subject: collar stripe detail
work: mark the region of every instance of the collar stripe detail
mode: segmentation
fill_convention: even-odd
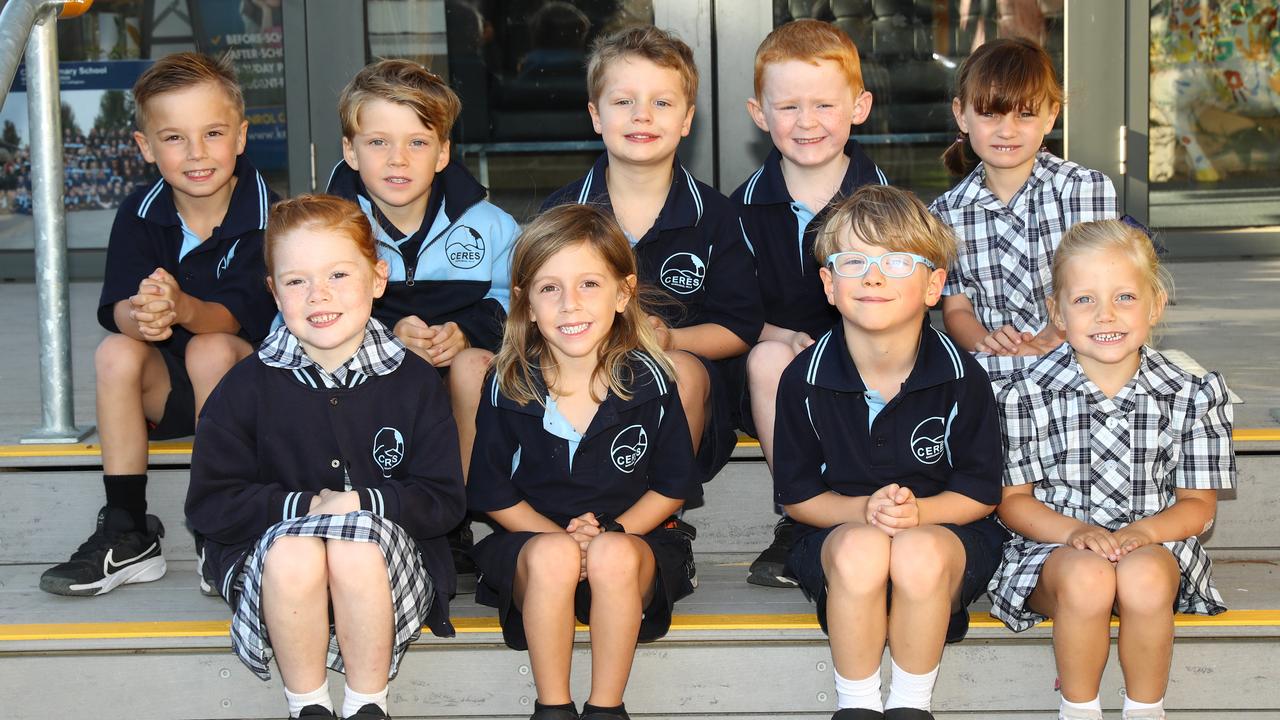
[[[330,189],[333,185],[333,182],[341,166],[345,164],[345,160],[339,160],[332,168],[327,182],[325,187]]]
[[[806,374],[806,382],[811,385],[816,385],[816,378],[822,356],[832,335],[832,331],[829,331],[817,341],[815,350],[810,360],[808,370]]]
[[[687,170],[682,167],[681,168],[686,178],[686,181],[695,204],[697,212],[697,218],[695,224],[701,221],[704,209],[703,202],[700,192],[697,187],[693,177]]]
[[[804,402],[806,413],[815,437],[821,440],[820,434],[817,430],[812,415],[810,404],[810,398],[805,396]],[[825,473],[825,463],[823,472]]]
[[[646,354],[641,352],[636,352],[632,354],[648,367],[649,371],[654,377],[661,395],[667,395],[667,384],[662,371],[653,359]]]
[[[584,180],[577,200],[577,204],[586,204],[589,198],[594,174],[594,166],[588,173]]]
[[[260,216],[259,225],[259,229],[265,230],[267,223],[269,207],[269,195],[265,181],[261,174],[255,170],[255,177],[258,193],[258,200]]]
[[[150,207],[165,185],[165,181],[162,179],[157,181],[149,192],[145,196],[137,212],[138,217],[145,219]]]
[[[738,220],[743,240],[747,247],[750,253],[755,257],[756,253],[753,245],[749,239],[743,220],[742,220],[740,216]]]
[[[499,384],[496,372],[491,381],[491,385],[490,400],[493,407],[498,407],[499,389]]]
[[[965,374],[958,350],[950,338],[935,328],[932,328],[944,348],[947,352],[952,363],[956,378],[960,379],[964,378]]]
[[[888,185],[890,184],[886,176],[881,169],[877,166],[875,166],[875,170],[876,174],[879,179],[881,185]]]
[[[744,196],[745,204],[752,204],[754,191],[757,184],[764,172],[765,168],[763,165],[751,177],[748,181],[746,190]]]

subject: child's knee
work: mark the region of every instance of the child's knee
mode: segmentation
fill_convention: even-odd
[[[824,542],[821,555],[824,572],[830,584],[857,592],[882,592],[887,583],[890,559],[890,538],[881,531],[871,526],[859,525],[845,525],[832,532]]]
[[[151,348],[149,344],[124,335],[113,333],[104,338],[95,351],[95,370],[99,379],[113,379],[139,375]]]
[[[282,537],[275,541],[265,557],[263,572],[263,584],[268,593],[295,596],[311,594],[327,585],[326,547],[324,542],[318,538],[300,537]]]
[[[1163,612],[1171,609],[1181,580],[1179,567],[1172,554],[1162,545],[1152,545],[1140,549],[1122,558],[1115,567],[1116,587],[1116,601],[1122,610],[1142,612]]]
[[[588,546],[586,559],[588,580],[594,587],[598,584],[611,585],[634,580],[638,577],[640,565],[640,550],[627,534],[606,532],[594,538]]]
[[[709,395],[709,380],[706,368],[696,356],[684,351],[674,351],[669,354],[675,371],[677,387],[683,401],[698,401],[705,402]]]
[[[1110,615],[1116,597],[1116,572],[1110,561],[1090,551],[1076,551],[1063,560],[1055,586],[1056,600],[1060,608],[1066,608],[1076,613],[1101,614]]]
[[[386,563],[379,546],[373,543],[337,540],[328,540],[324,545],[326,566],[330,584],[364,583],[380,574],[385,575],[387,571]]]
[[[911,595],[932,595],[940,591],[949,591],[954,580],[950,573],[954,565],[954,554],[959,543],[948,538],[949,531],[935,526],[930,528],[915,528],[899,532],[891,542],[890,575],[896,593],[901,592]]]
[[[576,584],[581,572],[581,548],[575,539],[566,533],[542,533],[532,537],[520,552],[519,561],[526,568],[530,582],[572,583]]]
[[[757,344],[748,354],[747,366],[748,376],[752,382],[759,382],[763,380],[770,380],[775,383],[782,372],[795,356],[788,344],[774,340],[766,340]]]
[[[489,368],[494,355],[489,351],[479,348],[468,348],[459,352],[451,363],[448,378],[448,383],[451,394],[456,396],[460,393],[464,395],[478,398],[481,392],[485,375]]]
[[[213,381],[220,379],[233,365],[252,351],[247,342],[237,336],[225,333],[207,333],[193,336],[186,347],[185,362],[188,373],[194,380],[207,379]]]

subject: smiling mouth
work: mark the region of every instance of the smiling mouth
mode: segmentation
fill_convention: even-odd
[[[585,322],[577,324],[558,326],[558,329],[562,334],[570,336],[576,336],[585,332],[589,328],[590,323]]]
[[[1012,152],[1017,150],[1021,148],[1021,145],[992,145],[991,148],[998,152]]]
[[[1123,339],[1126,335],[1126,333],[1118,332],[1109,332],[1107,333],[1097,333],[1090,336],[1096,343],[1109,344],[1115,343]]]
[[[392,176],[384,178],[384,181],[390,184],[397,185],[406,185],[412,181],[408,178],[400,176]]]
[[[650,141],[657,140],[659,136],[649,133],[631,133],[624,136],[628,139],[634,141],[646,142]]]
[[[320,328],[329,326],[335,322],[341,317],[341,313],[317,313],[312,315],[308,316],[307,321],[314,327]]]
[[[211,177],[214,173],[214,169],[201,169],[197,170],[192,170],[184,172],[184,175],[188,178],[194,180],[203,180]]]
[[[826,139],[823,137],[816,138],[797,138],[792,141],[799,145],[808,145],[817,144],[821,142]]]

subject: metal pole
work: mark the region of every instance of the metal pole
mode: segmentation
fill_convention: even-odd
[[[51,4],[41,9],[27,43],[26,56],[32,192],[35,233],[35,249],[42,402],[42,425],[20,440],[24,443],[72,443],[81,441],[92,429],[79,429],[74,426],[69,323],[69,293],[67,279],[66,220],[63,196],[64,167],[63,162],[56,29],[59,6]]]

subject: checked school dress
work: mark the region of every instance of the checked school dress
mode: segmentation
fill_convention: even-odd
[[[1107,398],[1083,373],[1069,344],[1064,344],[1008,378],[996,397],[1006,435],[1005,486],[1034,483],[1034,497],[1064,515],[1114,531],[1164,510],[1175,502],[1175,489],[1226,489],[1234,486],[1236,468],[1232,442],[1232,410],[1225,382],[1217,372],[1197,377],[1176,366],[1155,350],[1144,346],[1137,375],[1112,398]],[[989,586],[993,604],[992,613],[1014,631],[1023,631],[1046,619],[1026,606],[1048,557],[1060,544],[1036,542],[1016,535],[1004,546],[1001,563]],[[1180,565],[1181,580],[1175,608],[1179,612],[1215,615],[1226,609],[1211,579],[1211,560],[1197,537],[1164,543]]]
[[[964,294],[971,301],[978,321],[990,332],[1008,324],[1020,331],[1038,333],[1049,321],[1045,299],[1052,293],[1051,269],[1053,254],[1066,231],[1077,222],[1118,218],[1116,191],[1108,178],[1101,172],[1091,170],[1043,151],[1037,154],[1030,178],[1005,205],[985,185],[986,174],[982,163],[952,189],[936,199],[929,209],[956,232],[958,257],[948,270],[944,295]],[[1029,364],[1035,357],[999,356],[982,353],[975,356],[994,379]]]

